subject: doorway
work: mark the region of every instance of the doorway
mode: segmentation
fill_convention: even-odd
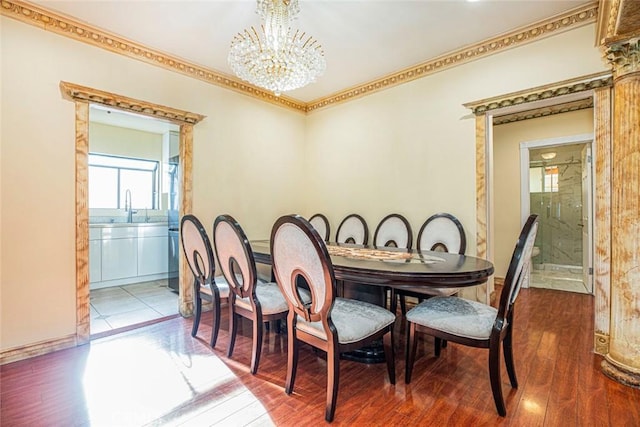
[[[174,291],[168,286],[170,278],[177,277],[177,249],[171,246],[169,212],[169,200],[177,195],[178,183],[171,160],[178,158],[179,126],[169,122],[99,105],[91,104],[89,110],[89,160],[88,164],[89,240],[90,335],[94,338],[125,330],[165,318],[178,315],[178,303],[177,286]]]
[[[540,226],[533,253],[529,286],[533,287],[589,294],[593,294],[592,236],[593,196],[593,165],[591,153],[592,135],[579,136],[521,143],[521,211],[523,215],[537,214]]]

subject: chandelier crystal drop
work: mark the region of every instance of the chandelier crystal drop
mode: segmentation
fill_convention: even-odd
[[[312,82],[326,70],[326,64],[322,47],[315,39],[304,32],[291,29],[291,23],[299,12],[298,0],[257,0],[257,13],[261,18],[262,24],[258,32],[253,26],[236,35],[232,40],[228,60],[231,68],[238,77],[250,83],[271,91],[277,96],[283,92],[301,88]]]

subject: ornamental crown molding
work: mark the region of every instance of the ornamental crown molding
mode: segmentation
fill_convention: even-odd
[[[177,109],[157,104],[149,103],[119,95],[67,82],[60,81],[60,89],[64,98],[73,101],[78,101],[103,105],[117,108],[134,113],[170,121],[179,125],[186,124],[194,125],[203,120],[206,116]]]
[[[614,83],[610,72],[603,72],[568,80],[550,85],[541,86],[523,91],[515,92],[495,97],[463,104],[463,106],[471,110],[476,115],[481,115],[493,110],[520,105],[571,94],[577,94],[585,91],[585,98],[587,97],[586,92],[597,88],[610,86]]]
[[[594,107],[593,96],[585,99],[550,106],[516,113],[499,116],[494,116],[493,121],[493,125],[495,126],[512,123],[525,120],[551,116],[558,114],[577,111]]]
[[[443,70],[475,60],[592,23],[598,14],[598,3],[591,3],[533,24],[476,44],[471,45],[370,82],[359,85],[320,99],[306,103],[284,96],[277,97],[271,93],[251,85],[218,71],[201,66],[121,37],[109,32],[56,13],[21,0],[0,0],[0,14],[33,26],[121,55],[175,72],[276,105],[300,112],[306,113],[359,98],[370,94],[424,77]]]
[[[310,102],[307,106],[308,112],[354,99],[423,77],[497,53],[554,35],[595,22],[598,12],[598,3],[594,3],[576,8],[564,13],[482,42],[477,43],[449,53],[371,82],[356,86],[325,98]]]

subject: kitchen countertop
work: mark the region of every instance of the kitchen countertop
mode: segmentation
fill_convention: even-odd
[[[142,227],[159,226],[163,226],[167,227],[169,223],[165,222],[136,222],[132,223],[120,222],[116,222],[112,223],[89,223],[89,227],[96,228],[120,227]]]

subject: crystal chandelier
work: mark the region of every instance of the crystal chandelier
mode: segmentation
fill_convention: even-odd
[[[257,11],[262,21],[261,32],[252,27],[237,34],[232,40],[228,60],[233,71],[238,77],[255,85],[271,91],[277,96],[284,92],[303,87],[312,82],[325,71],[326,64],[322,47],[316,40],[299,30],[292,30],[290,25],[300,10],[297,0],[257,0]]]

